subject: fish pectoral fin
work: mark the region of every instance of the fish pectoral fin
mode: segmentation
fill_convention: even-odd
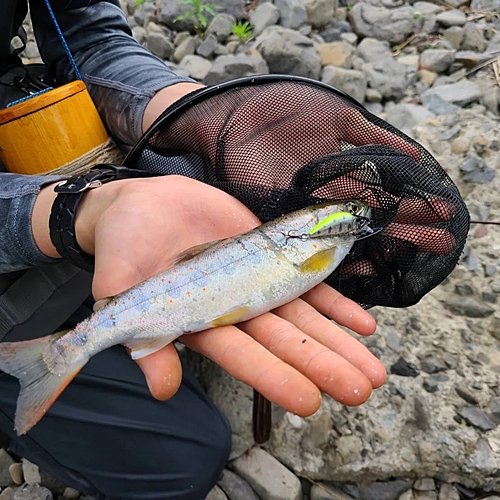
[[[64,352],[61,357],[60,363],[54,363],[57,351],[50,353],[50,344],[64,333],[60,332],[49,336],[33,340],[0,344],[0,370],[18,378],[21,387],[18,399],[15,420],[15,429],[18,435],[26,434],[45,414],[54,402],[72,380],[76,376],[86,363],[88,359],[81,359],[77,362],[65,364]],[[63,367],[63,372],[51,372],[51,368]],[[46,359],[50,358],[53,362],[46,363]]]
[[[95,302],[93,307],[93,311],[96,312],[103,308],[104,307],[112,300],[113,300],[113,297],[106,297],[108,298],[101,299]]]
[[[305,273],[316,273],[324,271],[326,268],[330,267],[335,258],[336,250],[337,249],[333,248],[318,252],[307,259],[299,266],[299,271]]]
[[[173,265],[176,265],[183,262],[187,261],[191,259],[222,240],[213,240],[213,241],[191,247],[181,252],[175,257]]]
[[[247,320],[248,316],[249,306],[241,306],[230,310],[226,313],[212,320],[210,323],[212,327],[216,327],[230,325],[235,324],[239,322]]]
[[[164,337],[155,337],[153,338],[143,338],[131,339],[126,343],[122,344],[129,349],[131,358],[135,360],[139,359],[154,353],[158,351],[167,345],[172,342],[172,339]]]

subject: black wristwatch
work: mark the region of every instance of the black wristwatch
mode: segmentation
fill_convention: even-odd
[[[85,253],[77,243],[75,231],[75,218],[77,209],[85,192],[90,189],[99,187],[106,183],[116,180],[143,177],[151,177],[157,175],[147,171],[136,169],[130,169],[121,165],[107,164],[100,164],[91,168],[88,173],[62,181],[53,189],[58,194],[53,204],[49,221],[50,236],[52,243],[60,255],[77,266],[89,272],[94,272],[94,257]]]

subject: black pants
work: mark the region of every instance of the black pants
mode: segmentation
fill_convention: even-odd
[[[230,428],[226,419],[207,397],[194,377],[185,366],[182,387],[170,401],[159,402],[150,395],[143,374],[120,345],[103,352],[91,359],[81,372],[70,384],[39,423],[26,436],[18,437],[13,431],[13,418],[19,387],[17,380],[4,374],[0,374],[0,430],[11,438],[11,448],[13,452],[28,459],[70,486],[101,499],[156,499],[203,500],[216,481],[227,460],[230,450]]]

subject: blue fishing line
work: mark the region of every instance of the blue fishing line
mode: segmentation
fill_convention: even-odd
[[[75,73],[77,79],[82,81],[82,77],[75,60],[72,54],[61,30],[58,23],[55,15],[50,4],[50,0],[45,0],[46,5],[51,19],[53,23],[59,38],[67,55]],[[34,93],[16,100],[6,105],[7,108],[26,101],[32,98],[54,89],[50,87]]]

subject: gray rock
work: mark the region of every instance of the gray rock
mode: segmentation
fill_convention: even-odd
[[[220,13],[222,14],[217,14],[209,24],[206,31],[206,35],[214,35],[218,42],[222,43],[226,42],[227,38],[231,35],[231,31],[233,26],[236,22],[236,18],[232,15],[225,13]]]
[[[218,42],[216,36],[212,34],[208,34],[196,50],[197,54],[208,59],[213,55],[216,50],[218,46]]]
[[[461,45],[464,38],[464,28],[457,26],[452,26],[444,31],[443,34],[444,39],[448,41],[453,47],[456,50],[460,49]]]
[[[349,484],[344,486],[343,489],[352,496],[360,500],[395,500],[412,485],[412,481],[398,479],[381,483],[375,483],[364,486],[357,485],[359,486]]]
[[[350,33],[341,33],[340,37],[342,41],[344,41],[354,46],[355,46],[358,40],[358,36],[354,33],[352,32],[348,32]]]
[[[156,11],[156,8],[154,4],[149,2],[144,2],[136,8],[133,16],[135,21],[136,21],[138,26],[143,26],[145,22],[146,17],[149,15],[155,15]]]
[[[38,466],[23,458],[22,461],[22,467],[23,471],[24,479],[27,484],[32,485],[41,483],[41,477],[40,472]]]
[[[433,49],[429,49],[423,51],[420,57],[420,65],[422,68],[430,70],[439,73],[445,72],[450,67],[454,60],[455,52],[454,50]]]
[[[483,52],[485,51],[487,44],[486,40],[484,36],[484,31],[481,27],[471,23],[465,26],[463,31],[464,37],[461,45],[461,49],[466,51]]]
[[[245,480],[233,472],[226,469],[224,469],[218,481],[218,484],[225,493],[229,500],[259,500],[259,497]]]
[[[484,318],[494,313],[495,309],[485,303],[480,301],[473,297],[449,297],[447,301],[444,302],[445,307],[453,313],[462,316],[478,318]]]
[[[11,487],[7,487],[7,488],[3,490],[0,494],[0,500],[13,500],[15,489]]]
[[[400,357],[397,362],[392,365],[390,369],[390,374],[398,375],[404,377],[416,377],[419,375],[419,371],[414,364],[408,362],[404,358]]]
[[[500,0],[472,0],[471,3],[471,9],[474,10],[478,10],[495,12],[499,12],[500,10]]]
[[[448,103],[464,106],[479,100],[481,96],[481,90],[477,84],[469,80],[462,80],[456,83],[440,85],[440,86],[429,89],[422,96],[422,100],[431,95],[437,95]]]
[[[324,67],[321,76],[321,81],[333,86],[345,92],[350,95],[359,102],[364,103],[367,85],[366,76],[360,71],[341,68],[329,65]]]
[[[488,409],[490,413],[491,417],[491,418],[495,423],[500,424],[500,397],[493,397],[488,403]]]
[[[15,463],[10,465],[9,470],[10,476],[11,474],[12,481],[14,484],[19,485],[23,484],[24,480],[23,472],[23,468],[21,463]]]
[[[280,23],[284,28],[297,29],[302,25],[307,23],[307,14],[306,9],[301,0],[275,0],[274,5],[278,8],[280,16]]]
[[[425,1],[418,1],[411,4],[415,10],[417,14],[437,14],[443,12],[444,8],[440,5]]]
[[[267,64],[271,73],[275,73],[288,74],[307,77],[319,80],[321,69],[321,62],[320,55],[310,39],[292,30],[286,28],[273,26],[268,28],[258,37],[254,46],[261,53]]]
[[[194,55],[186,55],[180,63],[179,68],[185,72],[189,76],[199,81],[203,81],[210,71],[212,67],[212,63],[205,59],[200,56]]]
[[[371,38],[364,38],[357,47],[356,51],[356,55],[362,59],[366,62],[372,62],[392,58],[392,53],[388,42],[384,42]]]
[[[465,407],[457,409],[457,414],[461,416],[466,422],[473,426],[478,428],[483,431],[488,431],[496,428],[497,426],[483,411],[476,407]]]
[[[455,389],[458,395],[464,400],[469,403],[473,405],[477,405],[480,403],[479,402],[475,396],[474,396],[470,390],[465,387],[460,386],[456,386]]]
[[[490,54],[497,53],[499,53],[496,51],[500,51],[500,32],[494,35],[490,40],[486,49],[486,52]]]
[[[143,44],[146,38],[146,30],[141,26],[135,26],[137,27],[132,28],[132,34],[134,38],[139,44]]]
[[[302,0],[306,10],[307,16],[307,22],[314,28],[320,28],[329,23],[333,19],[334,15],[334,2],[330,0]]]
[[[435,484],[434,479],[430,478],[420,478],[415,481],[413,488],[417,491],[434,491],[435,489]]]
[[[2,488],[8,486],[12,484],[12,479],[9,470],[10,466],[15,463],[14,459],[2,448],[0,451],[0,487]]]
[[[275,458],[267,452],[262,449],[254,447],[246,454],[235,460],[232,464],[236,472],[248,482],[261,498],[266,498],[266,500],[302,500],[302,487],[299,479]]]
[[[408,133],[417,125],[424,122],[429,119],[434,117],[435,115],[425,107],[408,103],[400,103],[387,110],[386,111],[386,121],[397,128]]]
[[[452,10],[445,11],[437,15],[437,20],[441,25],[445,27],[456,26],[464,26],[466,23],[466,16],[463,12],[459,10],[454,9]]]
[[[196,49],[196,41],[194,37],[189,36],[184,39],[174,50],[172,58],[175,62],[180,63],[186,56],[194,54]]]
[[[459,167],[464,181],[469,182],[473,182],[482,184],[491,182],[495,176],[495,170],[488,167],[483,159],[473,153],[469,153]]]
[[[429,374],[433,374],[439,372],[447,370],[447,366],[445,362],[441,359],[434,355],[430,355],[421,360],[421,369],[425,372]]]
[[[405,40],[415,31],[419,28],[422,21],[414,18],[415,10],[409,6],[404,6],[393,9],[388,9],[381,7],[376,7],[360,2],[355,4],[349,13],[349,19],[355,33],[363,37],[369,37],[388,41],[393,44],[401,43]]]
[[[439,500],[460,500],[460,496],[458,492],[455,487],[451,484],[447,483],[442,483],[439,490]]]
[[[228,498],[225,494],[218,486],[214,486],[210,491],[207,496],[205,500],[228,500]]]
[[[255,36],[260,35],[264,30],[266,28],[277,24],[280,16],[279,9],[275,5],[270,2],[266,2],[259,5],[253,10],[250,13],[250,22],[253,27],[253,31]]]
[[[70,487],[66,487],[63,493],[63,499],[74,500],[78,499],[80,497],[80,493],[79,491],[75,489]]]
[[[315,483],[311,488],[310,497],[311,500],[352,500],[352,497],[343,492],[339,489],[334,487],[322,484]]]
[[[261,57],[242,54],[226,55],[217,57],[213,65],[203,80],[204,84],[209,86],[218,84],[223,82],[242,77],[269,73],[266,62]]]
[[[25,485],[21,487],[14,493],[13,500],[53,500],[53,496],[50,490],[42,486],[36,485]]]
[[[409,86],[417,81],[417,72],[409,66],[401,64],[391,59],[385,59],[375,62],[367,63],[362,67],[362,71],[366,74],[369,85],[380,92],[384,98],[388,100],[393,99],[400,99]]]
[[[163,60],[169,59],[173,54],[175,50],[175,47],[171,40],[164,33],[156,32],[150,32],[148,36],[147,42],[146,46],[152,53],[158,57]]]
[[[427,94],[424,93],[421,98],[423,107],[424,106],[431,112],[435,115],[440,115],[453,114],[460,109],[459,107],[454,105],[447,102],[438,94],[433,93]]]

